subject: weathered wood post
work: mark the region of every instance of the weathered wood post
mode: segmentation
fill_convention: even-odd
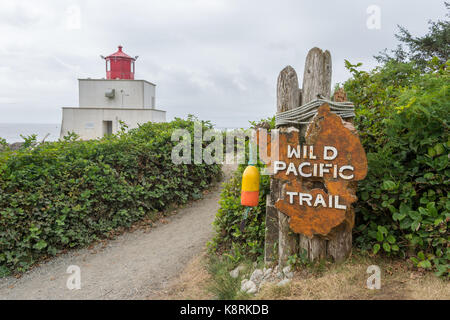
[[[274,249],[278,244],[278,264],[285,265],[289,256],[305,249],[310,260],[329,258],[340,262],[350,255],[352,242],[351,231],[353,225],[354,213],[350,203],[356,201],[356,180],[364,179],[367,169],[367,163],[364,152],[352,124],[331,113],[328,104],[319,108],[320,116],[310,117],[306,123],[293,124],[287,123],[279,126],[279,133],[284,139],[282,144],[284,148],[306,143],[312,145],[316,143],[323,149],[324,145],[321,139],[326,136],[330,143],[340,147],[343,151],[336,160],[338,164],[356,171],[351,181],[337,181],[339,177],[327,178],[316,176],[310,179],[300,178],[287,178],[288,172],[284,175],[277,174],[271,177],[271,191],[267,198],[266,221],[265,263],[275,262],[277,253]],[[298,89],[298,80],[295,70],[289,66],[280,71],[277,86],[277,114],[306,104],[319,98],[330,99],[332,66],[330,52],[313,47],[306,57],[302,89]],[[301,197],[299,206],[292,201],[295,195],[302,196],[306,194],[293,191],[302,190],[323,198],[329,197],[330,209],[324,214],[320,212],[321,222],[317,225],[315,208],[308,209],[303,206]],[[338,203],[339,195],[331,195],[330,189],[340,194],[346,206]],[[336,136],[333,135],[333,128],[325,132],[323,126],[336,127]],[[330,163],[321,164],[317,162],[316,166],[336,166]],[[306,160],[296,159],[295,166]],[[345,165],[345,159],[350,159],[351,165]],[[327,207],[325,200],[322,200],[322,207]],[[293,159],[284,158],[285,163]],[[341,97],[337,97],[341,102],[345,99]],[[289,192],[290,202],[286,199]],[[327,218],[331,221],[327,227]],[[333,199],[336,201],[332,209]],[[299,131],[297,135],[290,134]],[[308,160],[312,163],[317,160]],[[288,170],[295,171],[294,167]]]
[[[298,241],[298,236],[289,232],[289,217],[278,211],[274,206],[276,201],[280,198],[281,194],[282,181],[272,177],[270,184],[270,193],[267,197],[266,202],[266,225],[265,248],[265,263],[268,264],[274,261],[277,257],[285,263],[289,255],[296,253]],[[299,106],[301,99],[301,91],[299,88],[297,75],[295,71],[291,66],[286,66],[280,73],[277,80],[277,112],[283,112]],[[288,127],[281,127],[279,131],[285,131]]]
[[[305,104],[316,99],[319,95],[329,100],[331,89],[332,65],[330,52],[328,50],[324,52],[316,47],[309,51],[305,62],[302,92],[303,90],[302,100],[300,104]],[[303,235],[299,235],[299,244],[300,250],[304,249],[308,252],[308,256],[310,260],[326,258],[326,240],[321,239],[317,236],[315,236],[311,239]],[[301,136],[304,137],[308,125],[304,124],[301,127]]]
[[[300,105],[302,93],[298,85],[298,80],[296,72],[292,67],[288,66],[280,72],[277,82],[277,112],[283,112],[294,108]],[[290,255],[297,253],[298,240],[298,236],[290,231],[289,222],[289,217],[277,210],[278,222],[279,220],[278,229],[278,242],[279,246],[278,249],[279,261],[285,263]],[[274,191],[278,194],[274,194],[273,201],[275,201],[280,198],[283,182],[275,178],[271,181],[274,185],[277,184]],[[280,132],[286,132],[288,129],[287,125],[279,128]]]

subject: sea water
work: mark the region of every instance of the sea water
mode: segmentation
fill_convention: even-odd
[[[55,141],[59,139],[60,133],[60,124],[47,124],[25,123],[0,123],[0,138],[5,139],[7,143],[22,142],[25,140],[20,136],[22,135],[26,137],[36,133],[37,136],[37,141],[42,141],[45,137],[45,141]]]

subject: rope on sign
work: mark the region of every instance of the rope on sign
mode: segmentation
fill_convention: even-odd
[[[317,114],[318,107],[325,103],[329,105],[332,112],[338,115],[342,118],[348,118],[355,117],[354,106],[352,102],[336,102],[325,99],[320,94],[317,99],[293,109],[275,114],[276,126],[295,124],[307,124],[310,122],[306,120],[308,120]]]

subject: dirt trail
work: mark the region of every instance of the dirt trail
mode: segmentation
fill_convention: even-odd
[[[202,200],[196,201],[181,209],[177,209],[177,214],[170,217],[167,224],[161,224],[147,232],[140,230],[130,233],[126,233],[113,240],[107,242],[106,246],[100,244],[91,249],[75,250],[55,258],[48,262],[28,272],[18,279],[11,277],[0,279],[0,299],[144,299],[165,288],[170,280],[175,278],[184,269],[187,262],[203,251],[206,242],[212,237],[212,222],[219,206],[218,202],[221,187],[219,183]],[[78,265],[81,270],[81,290],[69,290],[65,284],[70,275],[65,272],[70,265]],[[225,177],[229,177],[235,166],[224,166]]]

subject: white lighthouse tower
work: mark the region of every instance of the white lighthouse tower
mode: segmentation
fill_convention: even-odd
[[[155,89],[156,85],[145,80],[134,80],[135,68],[135,63],[137,56],[133,58],[123,52],[120,45],[118,51],[104,58],[106,62],[106,79],[78,79],[79,87],[79,107],[62,107],[63,113],[61,131],[61,138],[71,132],[75,132],[83,140],[99,138],[107,134],[115,133],[120,127],[119,121],[123,121],[130,128],[134,128],[141,124],[148,122],[166,122],[166,112],[155,108]]]

